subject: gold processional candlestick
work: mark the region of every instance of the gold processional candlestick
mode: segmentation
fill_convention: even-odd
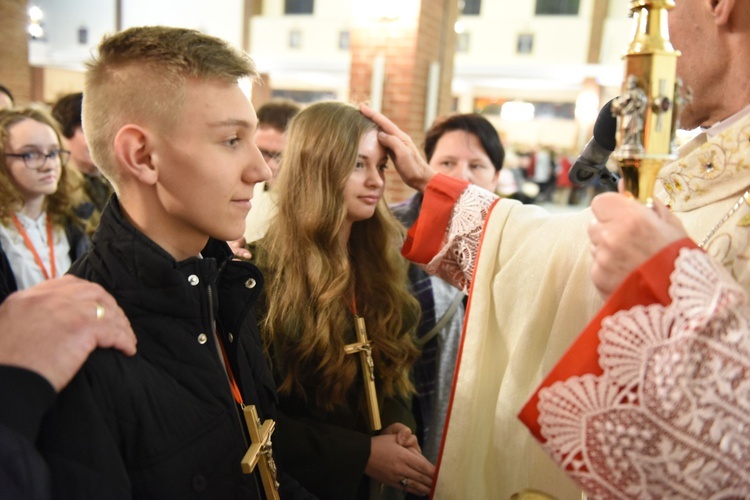
[[[669,40],[667,21],[667,11],[675,7],[675,0],[632,0],[630,9],[634,22],[634,37],[624,58],[626,62],[625,76],[621,95],[612,102],[612,112],[617,118],[617,146],[614,153],[623,177],[625,189],[647,205],[651,205],[655,182],[659,171],[666,162],[674,160],[673,143],[682,96],[680,85],[676,78],[676,64],[679,53],[672,46]]]

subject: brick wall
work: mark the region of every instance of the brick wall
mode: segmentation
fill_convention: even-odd
[[[31,70],[28,63],[28,37],[26,29],[27,23],[27,0],[0,0],[0,32],[2,36],[2,49],[0,49],[0,83],[9,88],[13,94],[17,104],[27,104],[31,99]]]
[[[439,62],[441,66],[438,116],[449,113],[450,109],[455,41],[454,24],[458,14],[456,0],[430,0],[422,2],[419,14],[412,25],[401,20],[389,25],[387,21],[352,30],[350,37],[351,59],[350,82],[350,99],[354,102],[365,102],[370,101],[372,68],[373,61],[379,54],[385,58],[385,73],[382,103],[382,112],[409,134],[417,145],[421,146],[424,138],[424,126],[429,69],[431,62]],[[395,171],[388,171],[386,196],[389,202],[397,202],[409,197],[413,192],[409,187],[403,184]]]

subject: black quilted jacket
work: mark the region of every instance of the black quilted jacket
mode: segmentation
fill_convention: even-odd
[[[261,272],[251,264],[231,260],[231,251],[226,243],[210,239],[201,256],[178,262],[129,223],[123,215],[115,195],[105,209],[90,252],[73,266],[71,273],[100,284],[112,294],[128,316],[138,338],[138,354],[129,358],[114,350],[96,350],[70,385],[61,393],[51,414],[44,420],[38,444],[50,466],[55,493],[61,498],[124,498],[205,499],[264,498],[259,474],[244,475],[239,464],[248,447],[245,427],[232,396],[213,333],[213,324],[224,345],[245,403],[256,405],[261,419],[276,418],[275,386],[261,346],[253,308],[263,283]],[[280,474],[282,498],[310,498],[288,475]]]

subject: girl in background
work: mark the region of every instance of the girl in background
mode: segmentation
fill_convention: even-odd
[[[65,166],[70,153],[62,149],[60,137],[55,121],[40,109],[27,108],[0,111],[0,223],[0,244],[9,261],[12,275],[3,275],[3,288],[9,291],[27,288],[42,281],[63,275],[75,259],[88,249],[88,241],[82,224],[73,212],[75,184]]]

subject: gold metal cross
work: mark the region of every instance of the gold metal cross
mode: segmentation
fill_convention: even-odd
[[[367,336],[364,318],[355,315],[355,321],[356,333],[358,342],[351,344],[345,345],[345,353],[350,354],[359,353],[360,357],[362,372],[365,388],[370,426],[371,430],[376,431],[382,429],[375,380],[375,374],[371,343]]]
[[[265,420],[262,425],[254,404],[243,407],[243,411],[252,443],[241,462],[243,473],[248,474],[252,473],[257,463],[260,468],[260,473],[267,500],[279,500],[277,471],[272,452],[271,437],[275,427],[275,422],[270,419]]]

